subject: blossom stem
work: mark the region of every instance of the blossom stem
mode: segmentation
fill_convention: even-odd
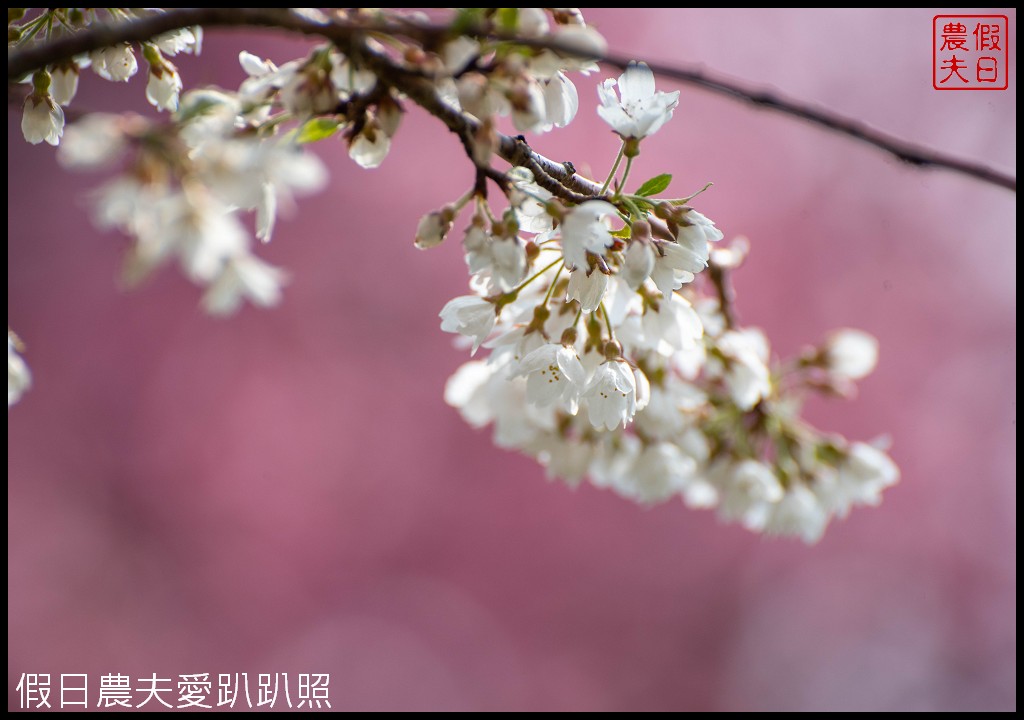
[[[468,202],[475,197],[475,188],[470,188],[467,192],[452,204],[453,208],[458,212],[461,212]]]
[[[719,307],[727,330],[736,327],[736,319],[732,303],[733,293],[729,284],[726,269],[712,260],[709,264],[709,277],[713,286],[719,302]]]
[[[477,195],[477,204],[479,209],[482,209],[485,215],[491,223],[492,225],[496,225],[498,221],[490,207],[489,203],[483,198]]]
[[[634,156],[631,155],[626,158],[626,165],[623,174],[622,180],[620,184],[620,189],[625,187],[628,177],[630,173],[633,160]]]
[[[516,288],[507,295],[515,296],[524,288],[532,282],[562,261],[561,257],[555,260],[528,278]]]
[[[625,141],[623,141],[621,145],[616,158],[610,172],[603,185],[599,194],[600,196],[604,196],[608,188],[618,169],[624,154],[625,146]],[[628,160],[627,162],[627,169],[628,167]]]
[[[18,40],[17,45],[23,45],[36,36],[44,26],[49,12],[47,12],[37,18],[22,28],[24,32]]]
[[[599,305],[600,310],[604,320],[609,336],[609,341],[614,341],[615,337],[610,321],[609,315],[602,301]]]
[[[547,303],[549,302],[554,290],[556,284],[561,274],[564,269],[564,263],[563,266],[559,268],[549,287],[544,299],[543,305],[546,307]]]

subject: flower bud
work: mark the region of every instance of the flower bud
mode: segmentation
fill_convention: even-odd
[[[836,331],[830,335],[821,353],[827,370],[837,377],[848,380],[858,380],[870,374],[875,368],[878,358],[878,340],[871,335],[859,330],[846,328]]]
[[[414,244],[418,249],[425,250],[439,245],[450,231],[456,214],[454,207],[450,205],[439,210],[433,211],[422,217],[417,228]]]

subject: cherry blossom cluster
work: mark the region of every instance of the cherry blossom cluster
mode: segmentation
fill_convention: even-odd
[[[246,77],[237,89],[202,88],[186,91],[170,56],[200,52],[202,29],[183,26],[135,45],[120,43],[38,68],[28,74],[22,129],[27,142],[55,144],[62,165],[74,169],[121,168],[94,196],[95,222],[132,237],[124,277],[134,283],[171,263],[204,289],[202,304],[210,314],[231,314],[245,302],[266,307],[279,302],[286,274],[253,254],[254,240],[269,241],[280,209],[326,184],[326,169],[307,147],[318,142],[344,142],[351,160],[368,170],[384,162],[408,106],[419,105],[460,137],[473,183],[464,196],[423,216],[415,232],[415,246],[430,249],[458,231],[471,278],[469,294],[451,300],[440,312],[442,330],[459,335],[474,356],[448,382],[444,396],[473,427],[493,425],[495,444],[536,457],[550,476],[577,485],[585,480],[647,506],[678,498],[752,530],[818,540],[831,517],[843,517],[855,505],[874,505],[899,474],[880,442],[862,444],[817,431],[800,418],[801,402],[811,393],[848,396],[877,361],[877,342],[864,332],[843,329],[788,362],[773,359],[764,333],[737,325],[727,275],[747,256],[746,240],[724,243],[724,233],[693,202],[706,188],[672,197],[668,172],[637,183],[630,171],[645,139],[664,128],[677,108],[680,93],[657,91],[651,69],[639,62],[597,85],[598,113],[620,140],[618,155],[602,183],[533,152],[525,135],[570,125],[580,106],[573,73],[592,74],[607,44],[574,8],[463,8],[444,15],[385,9],[265,9],[252,21],[325,38],[302,57],[279,63],[245,51],[238,58]],[[162,17],[163,9],[9,9],[9,48],[17,49],[88,30]],[[147,98],[162,116],[90,114],[65,127],[65,112],[85,68],[110,81],[127,81],[138,72],[138,54],[148,63]],[[19,339],[9,332],[9,407],[32,383]]]
[[[719,248],[723,232],[690,204],[694,197],[657,199],[672,181],[669,175],[656,176],[628,194],[628,170],[643,141],[671,119],[679,94],[656,92],[652,73],[644,65],[631,65],[619,79],[599,85],[599,114],[621,138],[627,168],[620,179],[614,166],[604,187],[616,186],[613,194],[571,205],[536,183],[530,170],[518,166],[508,173],[507,208],[499,216],[480,194],[423,218],[416,244],[428,248],[449,232],[460,209],[472,208],[462,241],[473,293],[453,299],[441,310],[441,329],[464,336],[475,355],[481,347],[491,351],[486,359],[467,362],[449,379],[445,397],[472,426],[494,425],[494,443],[535,457],[551,476],[575,485],[584,480],[647,506],[679,497],[690,507],[715,508],[720,517],[756,531],[819,540],[831,516],[844,517],[853,505],[877,505],[883,489],[898,480],[898,470],[879,445],[852,442],[816,431],[799,418],[800,401],[810,390],[849,395],[854,381],[870,373],[877,360],[877,341],[861,331],[841,330],[793,362],[772,365],[767,338],[758,329],[735,326],[722,276],[744,260],[746,241]]]
[[[65,117],[63,107],[69,106],[77,93],[80,73],[84,69],[90,69],[98,76],[110,82],[127,82],[138,73],[139,67],[134,48],[127,43],[121,43],[35,71],[31,78],[32,90],[24,101],[22,128],[25,139],[32,144],[46,143],[57,146],[64,131]],[[9,8],[8,17],[9,50],[39,39],[47,40],[57,39],[95,25],[124,22],[160,11],[156,9],[121,8],[50,8],[26,19],[26,8]],[[177,110],[182,81],[176,66],[166,58],[181,53],[200,54],[202,42],[201,27],[179,29],[151,39],[139,47],[148,68],[146,98],[157,110]]]

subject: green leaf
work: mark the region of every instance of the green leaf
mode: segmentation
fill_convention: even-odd
[[[500,28],[509,32],[514,32],[518,25],[518,8],[498,8],[495,17],[497,23]]]
[[[297,142],[301,144],[315,142],[329,137],[336,133],[340,124],[339,121],[333,118],[319,117],[307,121],[301,128],[298,133]]]
[[[450,28],[450,33],[452,37],[464,34],[482,25],[487,8],[459,8]]]
[[[658,194],[666,190],[670,184],[672,179],[672,175],[667,173],[658,175],[644,182],[635,194],[646,197]]]

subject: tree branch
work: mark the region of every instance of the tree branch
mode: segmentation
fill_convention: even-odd
[[[932,168],[944,169],[1016,192],[1016,178],[978,162],[948,155],[926,147],[913,144],[871,127],[865,123],[810,104],[790,99],[765,89],[748,88],[734,81],[711,76],[698,69],[692,69],[656,63],[647,63],[654,73],[711,91],[742,102],[804,120],[812,124],[867,144],[917,168]],[[605,56],[601,61],[623,69],[629,64],[629,59],[619,56]]]
[[[726,329],[733,329],[737,326],[734,308],[734,293],[729,282],[727,269],[712,258],[709,263],[708,268],[709,277],[719,303],[719,308],[723,318]]]
[[[450,25],[423,24],[410,21],[394,22],[330,19],[323,22],[281,8],[184,8],[120,24],[98,25],[55,41],[9,52],[8,71],[9,82],[17,81],[32,71],[93,50],[125,42],[141,42],[166,32],[196,25],[211,27],[264,27],[323,37],[343,47],[365,33],[378,32],[410,37],[440,39],[451,35]],[[782,113],[868,144],[914,167],[944,169],[1016,192],[1016,178],[980,163],[944,154],[928,148],[912,144],[872,128],[862,122],[762,89],[749,88],[733,81],[714,77],[700,70],[649,62],[654,73],[762,108]],[[601,188],[590,188],[593,183],[570,172],[565,166],[533,153],[527,156],[515,139],[504,136],[500,142],[500,153],[504,159],[534,160],[538,168],[571,192],[593,198]],[[623,69],[632,59],[616,55],[593,56],[574,45],[547,38],[519,38],[487,28],[469,28],[467,32],[477,37],[509,42],[602,62]],[[446,121],[450,130],[460,131]]]

